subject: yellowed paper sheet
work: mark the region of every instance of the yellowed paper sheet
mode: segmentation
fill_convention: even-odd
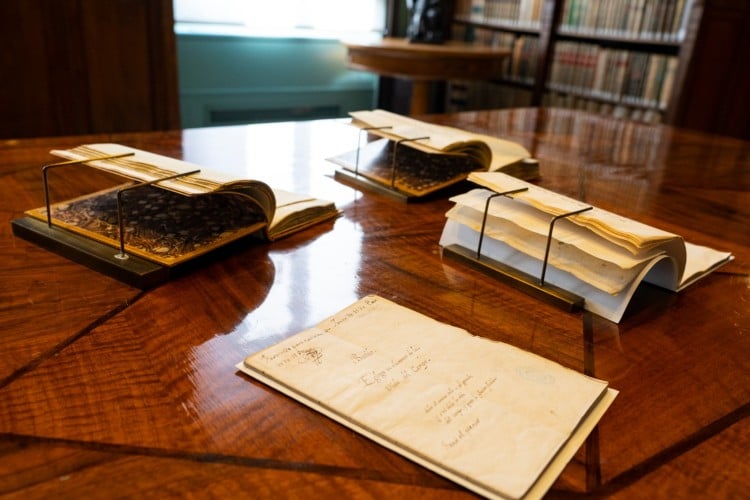
[[[514,347],[470,334],[376,296],[368,296],[314,327],[245,359],[238,368],[397,452],[485,496],[517,498],[543,495],[615,396],[605,383]]]

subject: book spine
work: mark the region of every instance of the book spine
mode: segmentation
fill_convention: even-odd
[[[607,58],[609,53],[609,49],[602,47],[598,47],[596,53],[595,72],[591,88],[591,92],[593,96],[600,97],[604,96],[604,91],[603,87],[604,83],[605,72],[607,64]]]
[[[666,5],[664,8],[664,13],[659,30],[659,38],[662,40],[669,41],[671,34],[671,26],[673,19],[676,1],[677,0],[667,0]]]
[[[640,31],[640,38],[647,39],[651,38],[652,33],[650,32],[652,26],[655,6],[655,2],[658,0],[645,0],[643,14]]]
[[[632,5],[632,13],[630,17],[630,21],[628,27],[628,31],[627,35],[632,38],[639,38],[642,24],[645,1],[643,0],[634,0],[631,5]]]
[[[663,82],[662,89],[660,96],[660,106],[663,110],[667,108],[671,97],[674,80],[679,60],[676,56],[670,56],[668,60]]]
[[[472,0],[471,3],[470,20],[480,22],[484,20],[485,10],[485,0]]]
[[[622,0],[617,0],[617,6],[615,18],[615,24],[613,27],[613,33],[617,36],[627,36],[627,26],[629,18],[630,13],[630,9],[628,3]]]
[[[688,22],[690,12],[692,8],[692,0],[678,0],[674,15],[672,27],[671,26],[672,39],[676,41],[680,41],[684,40]]]
[[[587,33],[593,34],[598,30],[597,21],[602,2],[598,1],[593,1],[595,2],[591,3],[586,16],[586,21],[585,21]]]

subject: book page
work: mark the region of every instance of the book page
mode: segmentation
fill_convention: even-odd
[[[273,189],[276,202],[276,209],[272,220],[268,227],[267,235],[270,240],[275,240],[327,219],[335,218],[340,213],[333,202],[279,189]]]
[[[658,247],[638,257],[583,227],[562,218],[555,223],[549,254],[549,264],[569,272],[608,293],[617,294],[630,283],[650,259],[665,251]],[[477,189],[451,198],[456,204],[445,216],[481,232],[485,206],[487,210],[484,233],[485,237],[500,240],[540,261],[544,259],[552,216],[507,197],[490,197],[494,192],[483,189]]]
[[[569,218],[572,222],[583,225],[603,237],[626,248],[635,255],[639,255],[671,240],[681,240],[679,236],[593,206],[591,211],[584,212]],[[498,172],[474,172],[469,175],[469,180],[479,185],[497,192],[502,192],[527,187],[527,191],[513,195],[514,199],[527,203],[546,213],[555,216],[564,214],[585,208],[590,205],[554,192]],[[684,264],[684,252],[672,254],[682,268]],[[679,244],[674,250],[679,251]]]
[[[681,280],[677,290],[681,290],[688,286],[699,279],[734,259],[733,255],[729,252],[719,251],[709,247],[697,245],[686,242],[687,260],[685,269]],[[660,284],[653,281],[649,278],[649,282],[656,284]]]
[[[474,133],[455,128],[425,122],[386,111],[378,110],[351,112],[353,124],[361,128],[372,127],[381,128],[377,130],[371,130],[372,133],[394,140],[426,137],[417,141],[411,141],[403,143],[410,147],[430,153],[441,151],[445,152],[463,148],[471,147],[472,143],[484,144],[489,150],[491,154],[491,159],[485,167],[490,172],[532,156],[523,146],[514,142],[487,135]]]
[[[580,429],[592,429],[591,415],[598,419],[614,396],[605,383],[511,346],[470,334],[376,296],[368,296],[310,329],[246,358],[238,367],[246,373],[261,380],[401,454],[486,496],[520,498],[532,492],[542,495],[581,443]],[[552,478],[544,475],[549,469],[555,472]],[[543,488],[534,487],[544,477]]]
[[[110,159],[89,161],[87,165],[132,179],[147,182],[174,175],[198,170],[198,173],[162,182],[160,186],[186,195],[203,194],[215,191],[227,184],[237,180],[231,176],[180,160],[117,144],[102,143],[84,145],[68,150],[52,150],[52,155],[73,160],[82,160],[104,156],[129,155]]]

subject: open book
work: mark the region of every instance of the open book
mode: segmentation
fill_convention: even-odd
[[[117,250],[124,244],[125,253],[167,267],[176,266],[251,234],[267,240],[275,240],[339,214],[333,203],[272,188],[259,180],[240,180],[190,163],[117,144],[89,144],[66,150],[52,150],[52,154],[136,181],[71,200],[51,204],[49,216],[55,230],[62,230]],[[28,216],[46,229],[48,215],[46,207],[26,211]],[[29,234],[24,229],[33,230],[33,223],[26,221],[13,226],[23,234]]]
[[[367,296],[312,328],[250,356],[237,366],[240,370],[392,450],[484,496],[502,498],[539,498],[546,492],[618,394],[608,384],[512,346],[473,335],[377,296]]]
[[[603,210],[500,173],[473,173],[468,179],[482,187],[452,198],[455,204],[446,215],[447,221],[439,244],[444,248],[456,248],[473,251],[479,248],[483,219],[485,223],[481,249],[481,255],[535,277],[540,277],[544,260],[548,256],[545,282],[583,297],[586,309],[615,322],[619,322],[637,286],[643,281],[677,292],[732,259],[731,254],[688,243],[679,236]],[[553,218],[574,212],[581,212],[555,221],[549,245],[550,225]],[[502,193],[526,189],[508,196],[497,196],[487,200],[495,193]]]
[[[517,177],[529,180],[538,177],[538,163],[530,157],[530,153],[519,144],[498,138],[445,126],[432,124],[382,110],[352,112],[352,125],[382,138],[362,145],[355,150],[328,159],[341,167],[337,172],[338,176],[350,179],[358,177],[416,199],[428,195],[466,179],[469,172],[481,170],[490,171],[501,170]]]

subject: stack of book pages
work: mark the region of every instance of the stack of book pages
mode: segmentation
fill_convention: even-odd
[[[685,242],[682,237],[589,205],[501,173],[471,173],[468,179],[481,187],[451,198],[456,205],[449,210],[440,243],[443,248],[453,245],[472,250],[478,249],[482,235],[481,255],[505,264],[531,276],[541,277],[543,262],[547,259],[545,282],[584,298],[585,308],[614,322],[619,322],[637,286],[643,281],[674,291],[679,291],[732,259],[732,254]],[[489,198],[494,194],[517,190],[513,195]],[[572,213],[576,214],[556,220],[550,237],[552,219]]]
[[[539,173],[538,163],[522,145],[500,138],[421,121],[382,110],[352,112],[352,125],[380,138],[360,146],[356,149],[328,159],[340,167],[336,173],[337,177],[346,180],[366,180],[376,185],[415,199],[431,195],[464,181],[471,171],[502,171],[514,176],[528,180],[537,178]]]

